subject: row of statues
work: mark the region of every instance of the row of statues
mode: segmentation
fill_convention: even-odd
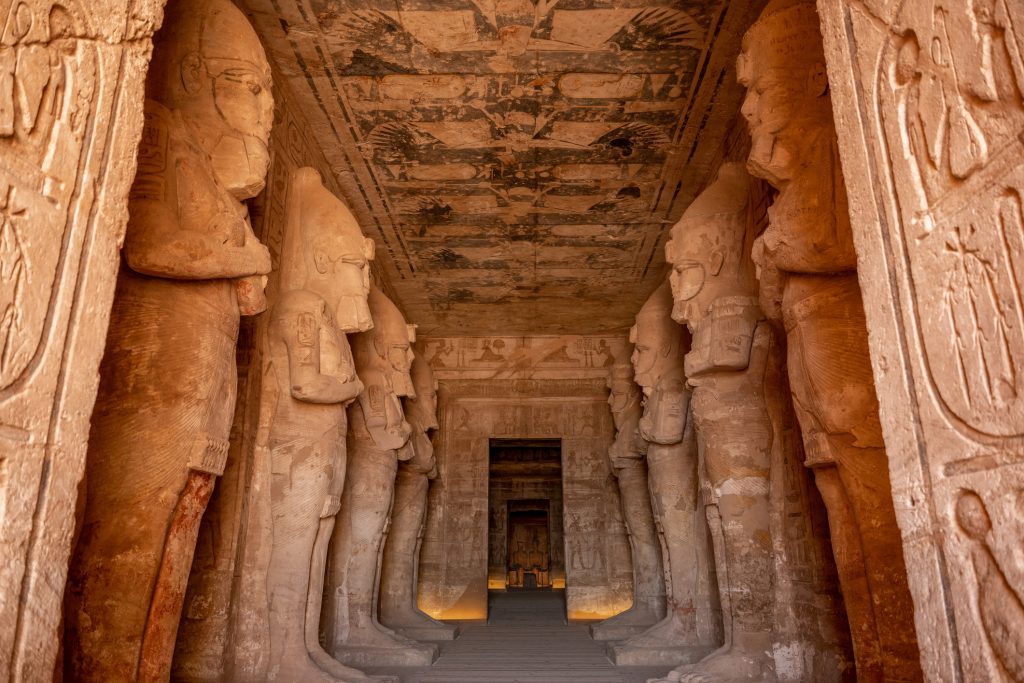
[[[635,319],[632,366],[614,366],[608,379],[618,435],[609,455],[617,476],[633,550],[637,602],[632,611],[592,627],[595,637],[614,640],[610,652],[618,663],[679,665],[665,681],[778,680],[772,644],[777,617],[773,600],[773,540],[770,519],[771,466],[779,432],[778,392],[790,391],[802,436],[804,464],[811,469],[827,513],[841,590],[848,617],[858,681],[920,680],[921,674],[905,566],[894,510],[867,345],[867,335],[815,4],[806,0],[772,0],[745,36],[736,71],[747,92],[742,108],[752,139],[747,164],[727,162],[674,227],[665,252],[672,269],[668,282],[652,294]],[[759,236],[750,203],[752,180],[748,172],[779,191],[768,211],[768,225]],[[712,544],[713,568],[701,568],[702,540],[694,531],[694,514],[703,507]],[[663,553],[665,599],[644,587],[653,556]],[[646,456],[647,490],[622,473],[641,470]],[[642,418],[629,377],[631,368],[644,396]],[[651,540],[644,512],[652,509],[658,541]],[[717,582],[717,605],[701,583]],[[830,676],[841,677],[844,665],[837,660]],[[788,370],[789,388],[775,380]],[[650,505],[633,503],[649,491]]]
[[[66,599],[64,676],[74,681],[167,681],[200,521],[227,460],[237,381],[235,356],[240,316],[263,312],[271,256],[252,231],[243,201],[261,192],[269,165],[268,143],[273,114],[271,71],[260,42],[244,15],[228,0],[179,0],[169,5],[147,85],[146,123],[130,205],[130,219],[89,446],[84,505]],[[369,277],[374,248],[345,204],[326,189],[315,169],[301,168],[291,176],[276,299],[269,311],[262,341],[263,383],[255,459],[269,484],[252,495],[265,497],[270,518],[256,533],[270,550],[262,567],[266,639],[271,648],[263,664],[265,679],[298,683],[372,680],[352,666],[389,663],[430,664],[437,647],[411,638],[452,639],[456,631],[416,609],[416,567],[429,479],[437,475],[429,433],[436,428],[436,386],[428,363],[414,355],[415,329]]]
[[[742,110],[752,134],[748,163],[727,163],[673,229],[666,253],[673,272],[637,314],[632,362],[613,365],[608,385],[617,434],[609,453],[633,553],[634,606],[592,629],[595,637],[608,640],[616,662],[676,665],[670,681],[775,680],[775,561],[771,518],[772,470],[780,444],[779,393],[790,392],[803,440],[803,456],[824,499],[860,680],[919,680],[915,632],[866,343],[866,328],[826,78],[815,6],[808,0],[773,0],[745,38],[737,72],[748,91]],[[271,253],[254,236],[243,201],[261,192],[267,174],[273,106],[270,68],[258,38],[242,13],[229,0],[179,0],[169,6],[147,84],[146,123],[130,205],[130,220],[90,439],[82,507],[65,609],[65,675],[70,681],[167,680],[200,521],[227,460],[236,389],[235,355],[240,316],[262,312]],[[347,207],[324,187],[316,171],[305,167],[291,175],[277,296],[262,328],[263,381],[256,458],[265,475],[269,520],[257,530],[270,550],[262,567],[268,652],[263,666],[268,681],[368,681],[358,667],[431,663],[438,648],[419,641],[454,638],[454,628],[431,619],[416,608],[417,561],[430,479],[437,474],[429,433],[436,428],[436,387],[427,362],[414,354],[415,329],[369,277],[374,251]],[[779,190],[761,235],[752,219],[750,172]]]

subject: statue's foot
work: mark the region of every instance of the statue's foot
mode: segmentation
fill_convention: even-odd
[[[344,647],[399,649],[422,647],[421,643],[404,637],[384,627],[379,627],[375,625],[351,632],[344,643]]]
[[[734,648],[730,650],[719,650],[695,664],[681,666],[670,673],[664,681],[674,683],[744,683],[752,681],[775,681],[773,662],[766,652],[756,652]]]
[[[373,680],[361,672],[344,667],[348,672],[339,671],[335,674],[324,670],[310,657],[296,652],[292,657],[286,654],[282,658],[283,665],[268,677],[268,681],[278,681],[282,683],[368,683]]]
[[[695,634],[683,628],[681,623],[671,614],[646,630],[624,641],[623,645],[631,647],[659,649],[689,647],[697,646],[701,644],[694,641]]]
[[[310,659],[323,671],[337,679],[353,683],[398,683],[398,678],[391,676],[372,676],[345,665],[333,658],[318,645],[309,649]]]

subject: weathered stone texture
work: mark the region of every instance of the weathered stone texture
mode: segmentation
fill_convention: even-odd
[[[848,192],[874,377],[877,386],[897,520],[901,530],[925,679],[932,681],[1009,681],[1024,678],[1022,582],[1019,557],[1021,464],[1024,425],[1022,363],[1024,348],[1021,264],[1024,253],[1021,203],[1024,115],[1024,16],[1019,2],[980,3],[911,0],[895,3],[834,1],[819,3],[829,77]]]
[[[0,441],[0,597],[0,680],[45,681],[51,678],[58,649],[62,596],[75,525],[76,500],[85,467],[85,447],[117,272],[118,252],[127,220],[127,197],[136,166],[136,151],[143,123],[143,85],[151,50],[150,38],[160,23],[163,1],[137,3],[112,0],[89,2],[34,1],[5,4],[0,10],[0,174]]]

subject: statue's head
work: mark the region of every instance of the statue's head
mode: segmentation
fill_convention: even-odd
[[[751,174],[763,178],[777,187],[789,180],[805,162],[803,158],[816,143],[811,134],[823,126],[832,126],[832,115],[819,21],[813,0],[772,0],[744,36],[737,64],[738,81],[748,89],[741,110],[749,126],[752,143],[748,164]]]
[[[438,386],[433,374],[430,364],[420,353],[414,353],[411,369],[411,376],[415,397],[406,401],[406,414],[408,421],[420,429],[425,431],[438,428],[437,417],[437,392]]]
[[[729,296],[754,296],[757,290],[753,263],[749,257],[752,239],[748,214],[749,176],[741,163],[731,162],[722,165],[714,182],[697,197],[671,231],[671,239],[666,245],[666,259],[671,266],[670,282],[674,303],[671,317],[678,323],[688,325],[691,333],[707,313],[710,306],[717,298]]]
[[[369,297],[370,310],[374,323],[373,343],[375,352],[383,362],[383,369],[387,374],[395,395],[413,398],[416,394],[410,374],[413,360],[412,344],[415,340],[416,326],[407,324],[402,314],[392,301],[375,286],[371,286]]]
[[[608,402],[617,429],[621,429],[620,422],[625,412],[630,406],[639,404],[641,391],[634,380],[633,366],[627,363],[611,365],[606,382],[609,392]]]
[[[634,351],[631,358],[636,383],[641,386],[645,395],[649,395],[660,380],[665,377],[682,375],[684,354],[689,350],[686,341],[686,331],[672,320],[671,315],[673,302],[670,286],[667,280],[649,297],[636,317],[636,322],[630,332],[630,342],[634,344]]]
[[[339,330],[348,333],[363,332],[373,327],[368,300],[370,288],[370,262],[374,256],[374,242],[368,238],[363,237],[355,218],[346,205],[323,186],[319,173],[314,168],[304,167],[292,173],[287,206],[287,220],[282,253],[281,287],[285,290],[304,289],[317,293],[332,307]]]
[[[180,113],[202,141],[211,157],[218,182],[239,200],[255,196],[263,189],[269,162],[268,141],[273,118],[272,85],[270,67],[257,35],[241,11],[228,0],[178,0],[168,4],[162,29],[157,36],[147,84],[147,96]]]

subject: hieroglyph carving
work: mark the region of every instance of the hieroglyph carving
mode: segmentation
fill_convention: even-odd
[[[773,184],[780,193],[768,212],[770,224],[753,248],[754,258],[768,278],[762,278],[762,300],[773,300],[768,310],[780,310],[786,331],[789,378],[809,466],[814,469],[816,483],[826,504],[839,576],[850,624],[858,677],[862,680],[917,680],[921,676],[906,572],[889,481],[890,467],[883,442],[867,346],[867,330],[857,277],[844,180],[837,153],[831,103],[821,50],[819,20],[813,3],[806,0],[773,0],[745,36],[736,71],[747,92],[742,111],[750,127],[752,146],[747,169]],[[777,288],[765,297],[765,286]]]
[[[419,609],[417,603],[419,557],[427,510],[427,498],[430,481],[437,477],[437,466],[430,434],[437,429],[437,384],[428,361],[417,353],[413,360],[411,372],[415,396],[403,398],[403,409],[413,432],[405,448],[412,450],[412,457],[399,463],[391,515],[391,523],[383,551],[380,584],[380,621],[386,626],[410,638],[429,640],[449,640],[455,638],[458,628],[433,619]]]
[[[264,365],[265,402],[272,414],[266,441],[256,446],[268,450],[271,474],[272,547],[267,575],[270,651],[268,680],[316,682],[349,681],[366,678],[327,656],[318,639],[326,556],[345,477],[346,406],[362,391],[345,333],[365,332],[372,324],[367,299],[369,292],[369,260],[373,255],[373,242],[363,237],[348,207],[325,189],[316,170],[306,167],[293,172],[289,189],[281,278],[281,293],[271,312]]]
[[[769,505],[769,478],[773,433],[765,398],[765,375],[773,338],[756,300],[757,285],[749,252],[753,237],[747,211],[750,180],[741,163],[725,163],[714,183],[695,200],[672,230],[672,238],[666,247],[666,258],[672,264],[673,320],[686,325],[693,336],[692,347],[685,359],[686,377],[692,389],[693,417],[711,499],[708,518],[717,535],[715,565],[721,588],[725,627],[725,645],[702,662],[675,670],[672,681],[776,680],[771,656],[774,616],[771,599],[773,583]]]
[[[415,339],[415,325],[407,325],[400,311],[379,289],[371,286],[369,302],[374,328],[352,336],[352,349],[357,373],[365,387],[348,410],[349,425],[347,451],[348,465],[337,524],[331,541],[328,574],[321,624],[327,648],[335,658],[355,666],[408,665],[429,665],[436,655],[436,646],[421,644],[399,635],[379,623],[377,602],[380,573],[380,554],[390,513],[399,458],[408,459],[414,454],[407,446],[412,430],[403,413],[401,397],[415,397],[410,371],[413,354],[410,346]]]
[[[0,3],[0,511],[0,680],[50,680],[58,647],[61,602],[75,518],[77,490],[84,468],[86,441],[117,268],[117,253],[127,217],[124,208],[134,169],[132,162],[142,123],[142,90],[152,31],[163,2],[132,3],[121,0],[20,0]]]
[[[1017,550],[1023,529],[1019,509],[1024,480],[1024,230],[1021,207],[1024,180],[1024,6],[1011,0],[972,3],[965,0],[905,0],[880,9],[839,0],[821,6],[830,79],[842,121],[840,144],[854,209],[852,222],[861,262],[874,374],[880,390],[881,414],[915,612],[925,678],[937,681],[1024,681],[1024,657],[1019,646],[1024,634],[1024,576]]]
[[[267,146],[272,116],[270,69],[259,40],[242,13],[227,0],[179,0],[169,8],[147,81],[146,126],[130,203],[130,219],[97,402],[90,433],[85,509],[68,598],[65,648],[74,680],[162,680],[167,676],[200,519],[225,462],[236,387],[235,349],[240,315],[263,310],[263,282],[270,269],[270,254],[254,237],[242,201],[260,192],[269,161]]]

